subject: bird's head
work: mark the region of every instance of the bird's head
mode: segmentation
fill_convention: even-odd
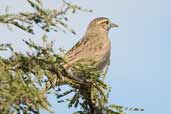
[[[88,28],[91,29],[91,28],[94,29],[94,28],[106,31],[108,31],[112,28],[114,27],[118,27],[119,26],[115,24],[110,21],[111,20],[105,17],[98,17],[100,18],[96,18],[91,21]]]

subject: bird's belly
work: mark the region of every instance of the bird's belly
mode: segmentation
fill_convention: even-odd
[[[110,56],[110,49],[107,49],[107,50],[102,53],[103,54],[97,55],[97,58],[98,60],[96,64],[97,69],[102,70],[103,70],[106,65],[108,64]]]

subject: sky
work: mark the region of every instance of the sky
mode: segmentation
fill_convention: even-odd
[[[170,114],[171,112],[171,65],[171,21],[170,23],[171,17],[171,6],[170,8],[171,1],[167,0],[100,0],[79,0],[75,1],[73,0],[69,0],[86,8],[94,9],[92,13],[88,13],[78,12],[73,15],[69,15],[69,25],[77,31],[77,35],[73,35],[69,33],[57,32],[52,32],[47,34],[50,39],[55,41],[55,48],[61,47],[67,49],[71,48],[83,35],[89,22],[96,17],[107,17],[120,26],[118,28],[110,30],[109,36],[111,40],[112,45],[111,60],[110,67],[106,78],[106,82],[109,83],[112,88],[109,99],[110,103],[113,103],[126,106],[135,107],[140,107],[144,108],[144,112],[127,112],[127,114]],[[39,42],[43,32],[38,28],[36,28],[36,35],[31,35],[20,30],[15,28],[13,31],[9,31],[4,25],[0,25],[0,43],[12,43],[15,48],[20,51],[26,51],[27,47],[22,43],[22,39],[26,39],[31,38],[35,41]],[[5,0],[0,0],[0,14],[3,14],[6,5],[10,6],[9,7],[9,12],[29,11],[30,7],[26,4],[25,0],[12,0],[9,2]],[[67,109],[66,104],[56,104],[55,98],[53,96],[49,96],[49,100],[53,106],[52,108],[55,110],[55,114],[60,113],[66,114],[70,114],[75,109]],[[50,8],[56,8],[60,6],[60,0],[48,0],[50,1],[42,0],[45,1],[45,7]],[[6,56],[9,54],[4,53],[0,53],[1,55]],[[48,113],[42,110],[42,114],[48,114]]]

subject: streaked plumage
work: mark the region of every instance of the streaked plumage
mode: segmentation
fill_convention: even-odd
[[[103,70],[104,68],[107,64],[108,63],[110,54],[111,46],[110,40],[108,36],[108,31],[109,31],[111,27],[119,27],[115,24],[111,23],[109,19],[104,17],[100,17],[91,21],[87,29],[85,34],[82,39],[78,42],[66,53],[65,58],[68,63],[65,65],[63,66],[67,69],[71,68],[74,64],[78,63],[83,64],[94,66],[99,70]]]
[[[78,82],[81,83],[85,81],[81,80],[84,78],[76,75],[78,74],[75,75],[73,71],[72,73],[72,68],[75,64],[79,63],[81,64],[85,64],[89,66],[93,66],[99,70],[102,71],[108,63],[110,55],[111,47],[110,39],[109,39],[108,35],[108,31],[109,31],[111,27],[119,27],[115,24],[111,23],[109,19],[104,17],[100,17],[91,21],[82,39],[78,42],[68,51],[64,57],[67,63],[64,66],[65,70],[66,71],[62,72],[64,76],[62,79],[62,81],[60,80],[55,80],[54,78],[54,82],[52,82],[48,81],[46,84],[46,89],[44,90],[47,90],[54,86],[55,85],[61,85],[66,83],[66,80],[70,79],[78,83]]]

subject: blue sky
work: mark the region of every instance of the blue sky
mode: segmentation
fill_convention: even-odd
[[[171,84],[171,37],[170,31],[171,27],[171,12],[170,14],[171,9],[170,6],[171,2],[168,0],[111,0],[105,1],[93,0],[76,0],[78,1],[70,0],[75,3],[85,7],[93,9],[92,13],[78,13],[70,16],[70,25],[76,30],[77,34],[76,36],[69,33],[65,34],[61,32],[56,33],[54,32],[47,34],[51,40],[55,40],[55,48],[61,47],[67,49],[73,46],[83,35],[88,24],[92,19],[96,17],[103,16],[110,18],[112,21],[120,26],[119,28],[111,30],[109,35],[111,39],[112,45],[111,63],[106,80],[110,85],[112,87],[112,91],[110,95],[110,103],[114,103],[127,106],[143,107],[146,110],[143,112],[127,112],[127,114],[167,114],[171,113],[170,107],[171,105],[171,94],[170,90]],[[40,36],[44,33],[40,29],[36,28],[37,34],[33,36],[21,31],[17,29],[12,32],[8,30],[4,26],[0,25],[0,43],[13,43],[15,48],[21,51],[25,51],[28,49],[22,43],[21,39],[27,39],[33,37],[33,40],[39,42],[40,38],[37,37]],[[5,0],[0,0],[0,13],[2,14],[6,5],[10,5],[9,11],[13,12],[24,11],[30,10],[25,1],[17,0],[11,0],[9,3]],[[64,104],[56,105],[55,100],[51,95],[50,100],[56,113],[61,113],[70,114],[74,109],[67,109],[67,106]],[[59,7],[58,0],[49,0],[49,3],[45,1],[45,7],[54,8]],[[47,114],[44,111],[43,114]]]

